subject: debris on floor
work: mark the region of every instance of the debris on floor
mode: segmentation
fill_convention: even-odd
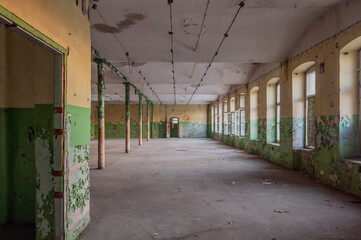
[[[281,213],[289,213],[289,211],[287,210],[275,210],[272,212]]]
[[[266,181],[262,182],[262,184],[267,185],[272,185],[272,183],[270,182],[264,182]]]

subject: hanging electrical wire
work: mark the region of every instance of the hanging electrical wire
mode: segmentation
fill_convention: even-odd
[[[170,48],[171,54],[172,72],[173,83],[174,97],[174,105],[176,105],[176,82],[175,75],[174,58],[174,43],[173,34],[174,36],[173,27],[173,17],[172,6],[173,0],[167,0],[168,2],[170,13],[170,31],[168,32],[170,36],[171,44],[171,50]]]
[[[104,85],[104,90],[109,94],[114,94],[118,96],[119,96],[119,97],[124,99],[124,101],[122,100],[117,100],[109,96],[105,96],[111,101],[123,103],[125,101],[125,97],[115,92],[113,93],[111,92],[107,89],[105,83]],[[94,81],[91,82],[93,83],[97,86],[98,83]]]
[[[148,88],[149,87],[153,94],[158,100],[161,105],[163,105],[163,104],[158,96],[151,86],[150,84],[146,79],[141,72],[137,66],[136,68],[136,63],[130,56],[130,54],[125,47],[121,42],[117,36],[112,30],[111,32],[112,34],[118,43],[125,53],[126,56],[128,61],[129,69],[129,73],[132,74],[133,68],[135,68],[137,73],[142,75],[143,79],[147,84]],[[95,4],[95,9],[93,3],[93,8],[98,14],[104,23],[104,24],[109,25],[108,23]]]
[[[188,105],[191,101],[195,94],[198,89],[203,81],[204,81],[204,77],[205,77],[215,58],[218,55],[219,51],[225,40],[229,35],[229,32],[235,21],[240,11],[245,5],[245,0],[244,0],[240,2],[239,5],[238,9],[235,15],[232,20],[232,21],[222,39],[215,52],[204,73],[196,87],[190,99],[187,104]]]

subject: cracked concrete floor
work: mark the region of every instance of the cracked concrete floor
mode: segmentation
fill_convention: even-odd
[[[91,159],[91,222],[79,239],[129,239],[133,240],[162,239],[200,239],[209,240],[248,239],[253,240],[262,239],[361,239],[361,208],[360,199],[316,182],[297,172],[288,170],[237,149],[209,139],[152,139],[139,148],[136,139],[132,139],[132,149],[130,154],[124,154],[124,140],[110,138],[106,143],[106,170],[95,170],[97,161],[97,142],[92,140]]]

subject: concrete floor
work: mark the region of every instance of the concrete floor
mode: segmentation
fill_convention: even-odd
[[[245,239],[249,240],[266,239],[361,239],[361,204],[359,199],[314,181],[299,173],[288,170],[237,149],[209,139],[153,139],[149,142],[145,141],[142,147],[137,146],[137,140],[132,138],[132,151],[128,154],[124,154],[124,140],[106,140],[106,170],[95,170],[97,158],[97,142],[92,140],[91,159],[91,222],[79,239],[129,239],[133,240],[162,239],[198,239],[213,240]]]

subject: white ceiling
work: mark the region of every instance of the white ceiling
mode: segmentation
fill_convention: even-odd
[[[201,86],[190,104],[205,104],[215,100],[220,96],[228,93],[232,85],[248,83],[250,77],[260,63],[279,63],[286,59],[292,52],[297,41],[316,19],[320,18],[323,14],[345,0],[246,0],[246,5],[240,12],[238,17]],[[129,69],[124,51],[112,33],[116,35],[144,75],[151,86],[164,104],[173,104],[173,84],[171,68],[170,38],[169,7],[166,0],[154,0],[150,1],[138,0],[93,0],[98,6],[97,10],[101,13],[108,25],[104,21],[95,10],[91,10],[91,18],[92,46],[100,52],[101,56],[114,64],[125,76],[148,96],[155,104],[159,103],[148,87],[134,70]],[[173,11],[175,72],[177,99],[177,104],[186,104],[202,76],[208,64],[238,8],[239,0],[209,0],[210,4],[206,16],[203,31],[200,38],[199,47],[195,50],[197,40],[206,6],[208,0],[175,0],[172,5]],[[106,70],[106,94],[123,99],[114,93],[124,95],[124,86],[119,78]],[[96,65],[92,64],[92,81],[97,82]],[[96,100],[96,86],[92,82],[92,100]],[[132,96],[133,101],[137,100],[137,96]]]

